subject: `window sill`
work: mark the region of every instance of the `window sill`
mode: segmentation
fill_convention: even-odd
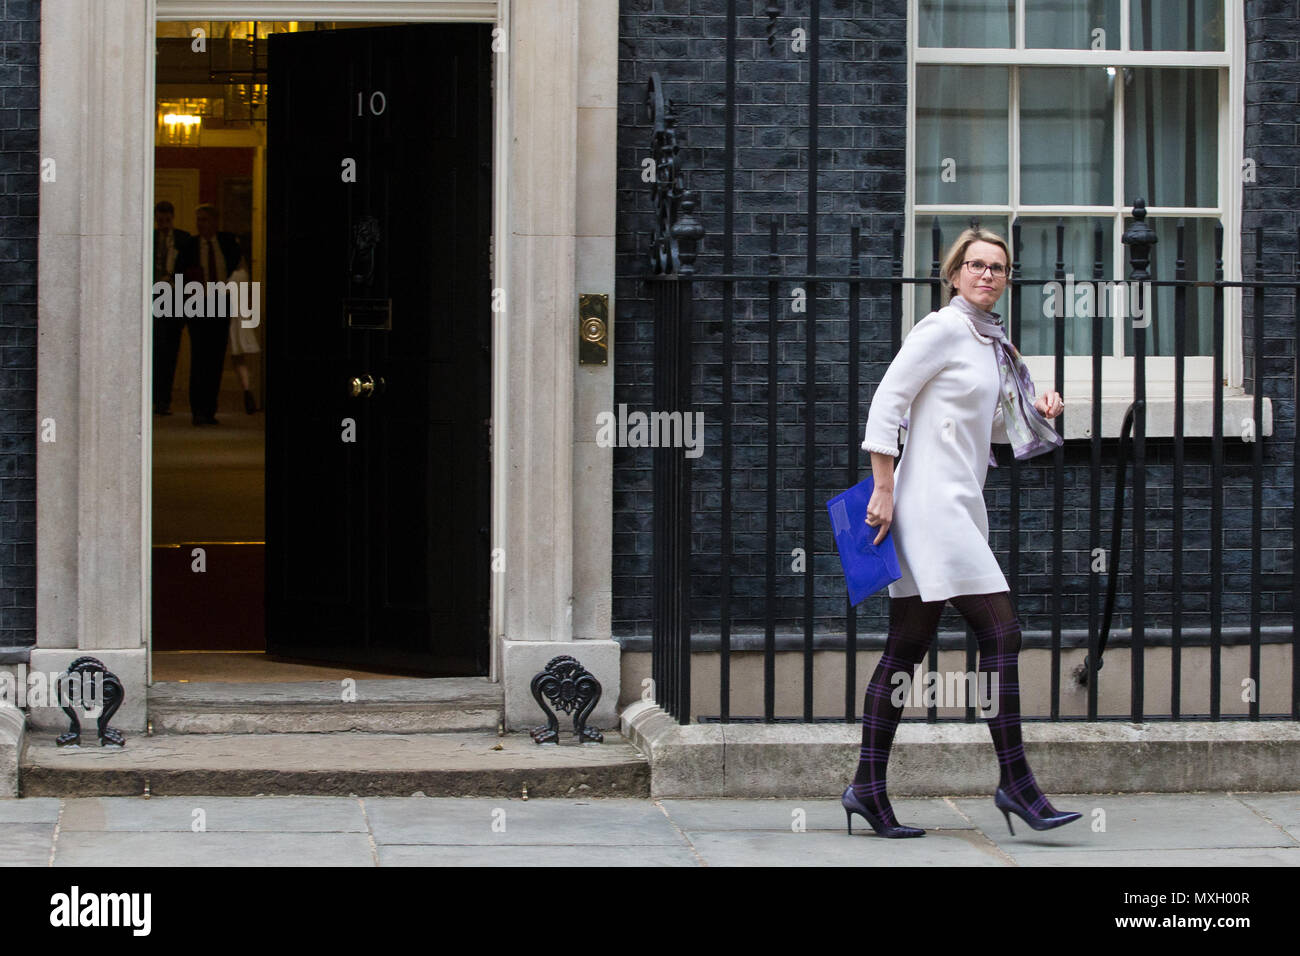
[[[1245,394],[1228,394],[1223,396],[1223,435],[1226,440],[1243,440],[1253,416],[1254,396]],[[1211,437],[1213,424],[1213,400],[1209,397],[1184,397],[1184,438]],[[1173,437],[1175,403],[1172,398],[1147,396],[1146,405],[1145,437],[1150,438]],[[1067,440],[1092,438],[1092,399],[1067,399],[1064,436]],[[1133,400],[1129,398],[1102,398],[1102,438],[1119,438],[1125,412]],[[1271,400],[1264,396],[1262,404],[1262,437],[1273,435],[1273,418]]]

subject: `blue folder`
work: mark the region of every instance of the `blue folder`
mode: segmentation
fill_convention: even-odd
[[[892,537],[892,527],[878,546],[872,543],[879,533],[879,527],[866,524],[867,509],[874,487],[873,477],[869,476],[860,483],[830,499],[827,503],[833,533],[847,584],[851,604],[856,606],[868,597],[902,576]]]

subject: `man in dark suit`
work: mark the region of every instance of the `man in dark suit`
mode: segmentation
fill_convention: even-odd
[[[184,323],[183,317],[155,317],[154,322],[154,346],[153,365],[154,373],[153,398],[155,415],[171,415],[170,406],[176,365]],[[153,282],[164,281],[171,283],[180,249],[191,238],[189,232],[173,228],[174,206],[164,199],[155,206],[155,228],[153,234]]]
[[[212,316],[195,317],[187,319],[191,342],[190,402],[194,425],[218,425],[215,416],[229,335],[230,308],[224,318]],[[183,247],[178,260],[186,282],[225,282],[242,263],[243,254],[235,234],[217,231],[219,215],[216,207],[205,203],[196,208],[197,235],[191,236]]]

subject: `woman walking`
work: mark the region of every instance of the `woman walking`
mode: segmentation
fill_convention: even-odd
[[[906,338],[872,399],[862,448],[871,453],[874,489],[865,518],[880,542],[891,527],[902,576],[890,585],[890,623],[885,649],[865,693],[860,761],[853,781],[842,796],[850,831],[854,811],[864,817],[879,835],[893,838],[923,836],[923,829],[898,824],[886,793],[886,766],[902,708],[892,700],[900,671],[910,680],[934,638],[945,601],[950,601],[975,632],[980,652],[979,670],[997,677],[997,712],[987,721],[1001,769],[995,801],[1011,828],[1011,812],[1039,831],[1077,820],[1080,813],[1056,811],[1040,790],[1026,760],[1021,738],[1017,660],[1022,636],[1004,575],[988,544],[988,521],[982,492],[994,442],[1010,443],[1017,458],[1031,457],[1062,444],[1056,429],[1044,420],[1061,414],[1064,399],[1052,390],[1035,399],[1033,383],[998,314],[991,312],[1010,279],[1010,258],[1005,240],[990,231],[972,228],[961,233],[944,259],[940,278],[950,297],[948,305],[918,322]],[[895,474],[899,427],[908,431],[904,451]]]

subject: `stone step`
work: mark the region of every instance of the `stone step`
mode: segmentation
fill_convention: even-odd
[[[242,734],[358,732],[407,734],[486,731],[495,732],[503,719],[503,684],[478,677],[423,679],[360,679],[345,688],[338,680],[282,683],[157,682],[148,689],[148,714],[154,734]],[[539,725],[545,721],[539,711]]]
[[[529,797],[600,796],[649,797],[651,768],[646,757],[614,730],[600,743],[578,744],[565,732],[560,744],[536,745],[527,733],[389,734],[352,733],[192,734],[128,736],[125,748],[102,748],[88,735],[82,747],[58,748],[51,734],[29,735],[18,770],[21,796],[107,796],[150,795],[280,795],[433,796],[520,796],[526,786]]]

